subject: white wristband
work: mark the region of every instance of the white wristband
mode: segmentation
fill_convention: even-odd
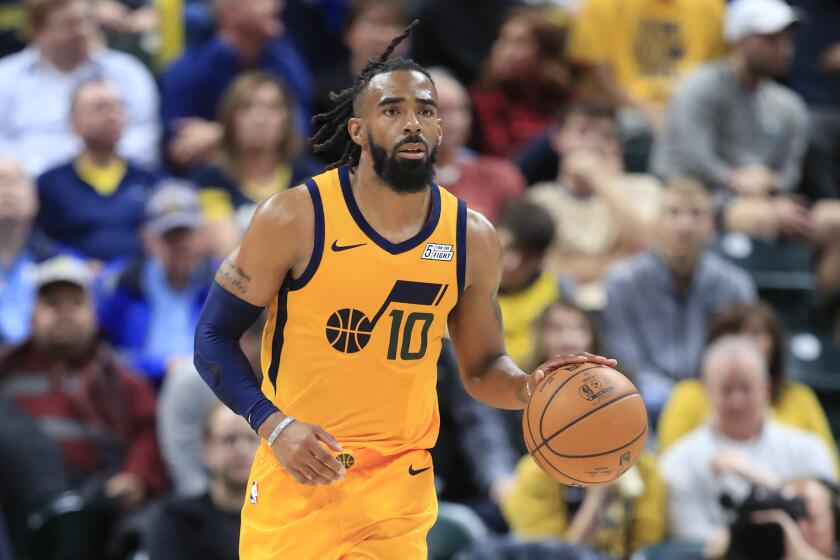
[[[277,438],[282,432],[285,429],[296,419],[291,416],[286,416],[274,429],[269,435],[266,440],[269,446],[272,447]]]

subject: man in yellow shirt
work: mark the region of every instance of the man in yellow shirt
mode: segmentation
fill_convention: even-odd
[[[681,76],[699,64],[722,56],[725,52],[725,43],[722,36],[723,0],[587,0],[574,21],[569,48],[571,59],[590,68],[596,85],[601,93],[621,108],[642,119],[634,119],[653,130],[658,129],[664,107],[674,86]]]

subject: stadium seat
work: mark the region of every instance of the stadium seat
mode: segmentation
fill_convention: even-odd
[[[788,355],[788,374],[790,378],[804,383],[814,389],[825,411],[835,437],[840,436],[840,343],[833,338],[830,333],[806,332],[792,333],[789,340]]]
[[[469,547],[487,537],[488,531],[481,519],[469,507],[459,504],[443,502],[439,504],[438,519],[430,531],[427,538],[430,560],[451,560],[456,553]]]
[[[812,247],[804,243],[786,240],[769,241],[752,238],[740,233],[725,233],[712,242],[712,250],[722,257],[746,270],[754,281],[761,297],[777,310],[788,328],[803,328],[809,324],[814,303],[814,294],[816,282],[814,271],[815,252]]]
[[[684,542],[666,542],[645,549],[637,552],[631,557],[631,560],[701,560],[704,558],[703,553],[703,544]]]
[[[609,560],[608,556],[603,553],[555,540],[525,541],[518,541],[507,538],[499,538],[476,546],[455,556],[454,560]]]

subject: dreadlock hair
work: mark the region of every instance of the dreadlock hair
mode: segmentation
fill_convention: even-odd
[[[354,102],[365,89],[374,76],[398,70],[418,71],[431,80],[429,73],[413,60],[398,57],[391,60],[387,60],[399,44],[408,37],[420,21],[415,19],[402,33],[394,38],[378,58],[371,58],[357,77],[353,85],[339,93],[331,92],[330,98],[336,106],[328,112],[315,115],[311,120],[319,128],[309,140],[315,153],[325,152],[337,147],[344,147],[343,155],[336,161],[326,166],[325,171],[347,164],[354,170],[360,161],[361,147],[352,140],[347,128],[348,120],[354,116]]]

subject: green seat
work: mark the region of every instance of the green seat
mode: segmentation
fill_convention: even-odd
[[[488,530],[476,513],[468,507],[460,504],[442,502],[439,506],[438,519],[429,532],[427,539],[430,560],[451,560],[455,554],[466,549],[487,536]]]
[[[788,328],[794,329],[806,327],[810,322],[815,296],[816,277],[814,271],[816,257],[814,249],[805,243],[788,240],[767,241],[753,238],[737,233],[729,233],[719,236],[712,244],[712,250],[720,256],[744,269],[752,277],[760,296],[775,308]]]
[[[816,393],[825,411],[835,437],[840,435],[840,344],[828,333],[806,332],[793,333],[789,340],[788,357],[788,367],[789,377],[810,386]]]

